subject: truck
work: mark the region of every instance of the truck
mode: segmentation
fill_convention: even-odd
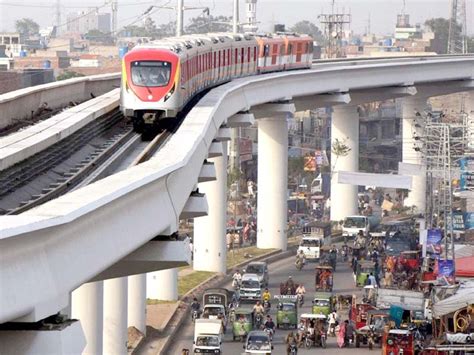
[[[223,336],[223,329],[221,321],[216,319],[196,319],[194,326],[193,353],[206,353],[221,354],[222,350],[221,347]]]
[[[205,314],[211,319],[220,319],[225,327],[227,323],[227,306],[232,298],[231,292],[224,288],[209,288],[204,291],[203,296],[203,314]]]
[[[365,236],[376,227],[380,224],[380,217],[373,215],[368,216],[358,215],[354,216],[349,216],[344,219],[342,231],[343,231],[343,236],[350,237],[355,237],[361,229]]]

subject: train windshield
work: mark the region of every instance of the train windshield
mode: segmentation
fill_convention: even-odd
[[[160,87],[168,85],[170,80],[171,70],[171,63],[163,61],[135,61],[131,63],[131,73],[133,85],[134,84],[138,86],[155,87]]]

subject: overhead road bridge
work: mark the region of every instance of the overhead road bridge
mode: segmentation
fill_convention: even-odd
[[[295,111],[334,104],[333,133],[348,137],[351,143],[358,143],[358,129],[351,131],[356,126],[353,105],[395,97],[429,97],[474,89],[474,56],[437,58],[394,59],[354,65],[350,63],[324,66],[309,70],[284,72],[235,80],[212,90],[192,109],[178,130],[151,160],[104,179],[17,216],[0,217],[0,323],[14,321],[35,322],[56,313],[68,305],[70,293],[82,284],[98,277],[125,276],[124,269],[116,266],[124,260],[133,260],[157,235],[169,235],[177,230],[179,219],[207,215],[199,220],[194,239],[195,268],[206,269],[206,262],[213,264],[213,271],[225,270],[225,244],[221,234],[225,216],[217,211],[225,210],[225,149],[222,142],[227,139],[226,128],[247,123],[255,117],[259,124],[259,216],[258,247],[286,249],[286,216],[287,118]],[[206,182],[206,163],[213,163],[218,181]],[[349,155],[343,165],[352,166],[354,157]],[[206,196],[206,204],[194,204]],[[197,182],[204,197],[195,190]],[[352,190],[345,199],[353,199]],[[135,273],[148,271],[136,268]]]

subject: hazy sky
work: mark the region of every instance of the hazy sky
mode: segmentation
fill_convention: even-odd
[[[317,17],[322,11],[329,11],[332,0],[258,0],[257,9],[257,16],[261,30],[269,31],[274,23],[285,23],[288,27],[302,19],[313,21],[319,25]],[[367,25],[370,12],[372,32],[380,34],[393,33],[397,13],[401,12],[403,0],[336,0],[336,5],[340,10],[344,9],[352,14],[352,23],[351,28],[358,33],[363,33]],[[13,30],[15,20],[25,17],[30,17],[43,26],[53,25],[55,17],[54,6],[58,0],[0,0],[0,30]],[[449,17],[449,0],[406,0],[406,12],[410,14],[412,23],[423,23],[426,19],[434,17]],[[175,5],[177,0],[119,0],[118,12],[119,28],[132,23],[151,5]],[[111,0],[60,0],[62,7],[62,23],[66,22],[66,14],[75,11],[87,11],[87,6],[100,7],[100,12],[110,12],[110,5],[104,5]],[[233,0],[184,0],[186,6],[205,6],[210,8],[211,14],[231,16]],[[158,9],[152,14],[152,18],[158,23],[168,22],[176,17],[172,10]],[[470,34],[474,32],[474,0],[466,0],[467,4],[468,30]],[[201,10],[191,10],[185,12],[185,20],[198,15]],[[240,0],[242,17],[244,0]]]

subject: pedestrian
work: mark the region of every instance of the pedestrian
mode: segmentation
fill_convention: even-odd
[[[347,320],[346,321],[342,323],[339,327],[339,330],[337,336],[337,343],[340,348],[344,347],[345,343],[345,336],[346,332]]]
[[[336,311],[333,311],[333,312],[329,314],[328,320],[329,326],[328,331],[328,335],[332,336],[336,336],[335,331],[336,327],[338,324],[338,315]]]
[[[372,274],[374,273],[370,273],[369,277],[368,278],[368,284],[373,286],[375,287],[379,286],[377,284],[377,281],[374,275]]]
[[[350,346],[349,345],[353,340],[354,332],[354,328],[352,322],[348,321],[350,320],[345,320],[345,337],[344,341],[346,346]]]
[[[393,283],[393,275],[392,273],[388,268],[386,272],[385,271],[384,283],[386,288],[391,288]]]

